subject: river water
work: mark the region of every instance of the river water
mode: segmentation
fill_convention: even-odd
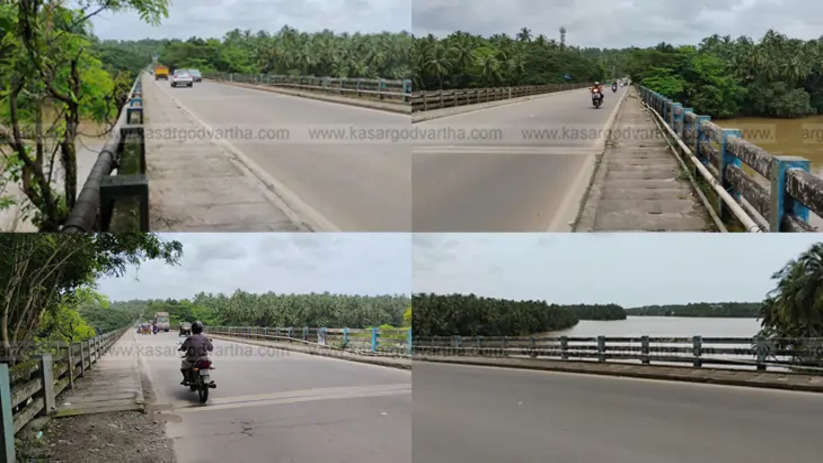
[[[716,124],[724,128],[735,128],[743,131],[743,138],[776,155],[789,155],[805,157],[811,161],[812,165],[811,169],[819,176],[823,176],[823,115],[791,119],[759,118],[738,118],[719,120],[713,120]]]
[[[626,320],[604,321],[598,321],[582,320],[575,326],[566,330],[550,332],[549,336],[591,337],[595,336],[632,337],[646,335],[652,337],[688,337],[700,335],[706,337],[753,337],[760,328],[760,320],[752,318],[725,318],[691,317],[635,316],[629,316]]]

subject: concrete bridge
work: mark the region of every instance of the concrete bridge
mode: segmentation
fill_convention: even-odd
[[[205,406],[199,405],[196,394],[181,386],[179,345],[182,340],[175,332],[140,336],[131,329],[117,333],[118,341],[107,343],[107,354],[101,355],[102,349],[85,352],[99,365],[74,381],[72,389],[57,400],[49,399],[43,414],[57,417],[143,408],[152,413],[160,412],[166,423],[165,434],[173,443],[176,462],[224,461],[314,461],[411,462],[411,377],[409,359],[385,360],[339,356],[321,356],[292,344],[253,342],[240,336],[215,336],[212,358],[215,368],[212,376],[217,384]],[[1,403],[26,391],[13,386],[11,393],[4,392]],[[351,334],[359,342],[360,332]]]

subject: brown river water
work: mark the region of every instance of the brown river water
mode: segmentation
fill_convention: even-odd
[[[823,115],[791,119],[751,118],[738,118],[719,120],[713,120],[716,124],[724,128],[735,128],[743,131],[743,138],[762,147],[773,154],[805,157],[811,161],[811,169],[817,176],[823,176]]]

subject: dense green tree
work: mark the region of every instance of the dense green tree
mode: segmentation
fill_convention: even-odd
[[[693,317],[731,317],[756,318],[760,311],[762,303],[758,302],[751,303],[745,302],[726,302],[712,303],[702,302],[700,303],[655,305],[646,306],[626,309],[626,314],[634,316],[670,316]]]
[[[65,305],[76,299],[79,292],[93,285],[96,278],[105,275],[121,276],[129,264],[135,265],[146,259],[159,259],[173,265],[178,262],[182,252],[182,245],[177,241],[165,242],[153,234],[131,233],[112,234],[0,234],[0,341],[2,345],[1,356],[15,358],[15,347],[31,340],[39,333],[39,323],[71,314],[61,314]]]
[[[419,336],[448,336],[452,335],[473,336],[479,335],[490,336],[515,336],[562,329],[575,325],[579,321],[573,310],[567,307],[548,304],[544,301],[517,301],[456,294],[451,295],[415,294],[412,299],[414,332]]]
[[[776,286],[768,295],[761,309],[763,335],[780,337],[823,337],[823,243],[817,243],[797,258],[791,261],[771,277],[777,281]]]

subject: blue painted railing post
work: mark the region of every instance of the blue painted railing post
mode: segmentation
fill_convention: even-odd
[[[2,461],[12,463],[15,461],[15,450],[14,427],[11,405],[12,400],[10,388],[10,378],[8,364],[0,364],[0,442],[2,454]]]
[[[771,174],[769,227],[771,232],[777,232],[782,231],[782,222],[785,214],[790,214],[807,223],[809,219],[809,209],[804,206],[799,202],[793,200],[786,190],[787,173],[788,169],[797,168],[808,172],[810,169],[810,161],[801,157],[791,156],[775,156]]]
[[[742,169],[742,161],[728,150],[728,140],[731,136],[742,138],[742,132],[738,129],[722,129],[721,156],[720,155],[719,178],[718,180],[725,189],[738,201],[740,200],[740,192],[734,189],[727,178],[726,171],[726,167],[732,165]],[[721,218],[725,219],[729,217],[729,212],[722,199],[718,196],[717,209]]]
[[[701,149],[700,144],[705,141],[709,141],[709,136],[707,132],[702,128],[702,122],[711,122],[711,117],[707,115],[698,115],[696,121],[696,131],[695,152],[699,160],[705,165],[709,163],[708,156],[703,154]]]
[[[325,345],[326,345],[326,327],[322,327],[318,329],[318,340],[317,338],[318,344]]]
[[[688,121],[687,114],[694,114],[693,108],[683,108],[683,116],[681,122],[681,128],[680,135],[682,139],[686,142],[686,136],[687,130],[691,130],[691,124],[686,121]]]
[[[371,330],[371,351],[373,352],[377,352],[378,344],[379,333],[378,328],[374,327]]]
[[[306,341],[308,340],[308,336],[309,328],[305,326],[304,326],[302,330],[302,338],[305,342]]]
[[[679,135],[681,134],[681,127],[683,115],[682,109],[683,107],[681,103],[677,102],[672,104],[671,125],[672,130]]]
[[[288,327],[288,331],[287,335],[289,339],[290,342],[293,337],[293,327]]]
[[[412,329],[413,328],[409,327],[408,332],[408,344],[407,348],[409,356],[410,355],[412,355],[413,349],[413,334]]]
[[[343,330],[343,345],[344,347],[348,346],[349,340],[349,329],[344,327]]]

